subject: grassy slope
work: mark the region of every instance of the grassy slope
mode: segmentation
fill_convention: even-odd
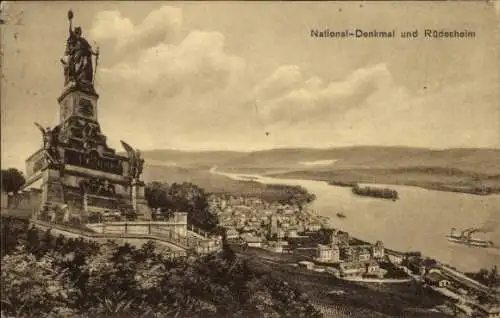
[[[277,254],[258,249],[250,248],[243,250],[234,244],[232,248],[240,255],[254,259],[259,259],[265,262],[272,268],[280,272],[284,279],[290,281],[313,300],[318,307],[324,308],[331,314],[330,317],[452,317],[442,313],[433,313],[428,310],[433,307],[444,303],[445,299],[441,296],[427,290],[422,290],[417,283],[391,284],[382,285],[376,284],[366,284],[343,281],[324,273],[318,273],[294,268],[290,266],[286,255],[278,256]],[[345,295],[336,295],[329,293],[333,290],[344,291]]]
[[[219,193],[225,192],[236,193],[241,193],[252,192],[259,193],[263,190],[265,186],[256,182],[244,182],[235,180],[216,174],[211,173],[207,170],[203,169],[166,166],[150,165],[146,165],[144,172],[144,179],[146,182],[151,181],[162,181],[170,183],[181,183],[185,181],[194,183],[203,188],[208,192]]]
[[[144,178],[146,182],[151,181],[162,181],[170,183],[181,183],[186,181],[191,182],[203,188],[206,192],[213,193],[224,193],[234,195],[253,196],[257,196],[269,201],[280,201],[288,198],[287,191],[283,191],[283,187],[275,187],[271,185],[266,185],[253,181],[242,181],[236,180],[217,174],[212,173],[205,169],[187,168],[160,166],[154,166],[150,165],[145,168]]]

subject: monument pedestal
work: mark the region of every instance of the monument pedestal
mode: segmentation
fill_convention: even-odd
[[[41,187],[42,191],[42,198],[41,207],[52,207],[58,205],[63,205],[65,201],[64,200],[64,189],[63,184],[61,181],[61,173],[59,169],[49,167],[43,171],[43,182]]]
[[[131,184],[132,198],[133,209],[137,216],[137,219],[143,221],[148,221],[152,219],[152,214],[150,209],[145,198],[145,185],[143,181],[138,180],[134,179]]]

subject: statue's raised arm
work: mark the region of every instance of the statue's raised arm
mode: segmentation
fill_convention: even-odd
[[[86,39],[82,35],[82,27],[77,26],[73,29],[72,21],[74,16],[72,11],[68,10],[69,30],[69,36],[67,40],[65,56],[61,61],[64,67],[65,85],[67,85],[71,82],[89,87],[93,87],[94,72],[93,71],[92,55],[98,56],[98,52],[94,52]]]
[[[71,35],[73,34],[72,23],[73,15],[74,17],[72,10],[69,10],[68,12],[69,28],[69,34]]]

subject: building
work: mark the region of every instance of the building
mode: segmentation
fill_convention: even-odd
[[[378,263],[376,261],[372,260],[365,263],[366,269],[366,274],[372,274],[370,275],[378,274],[380,271],[380,267]]]
[[[354,250],[356,254],[355,259],[358,261],[369,261],[371,258],[371,251],[366,248],[359,248]]]
[[[425,282],[433,286],[444,288],[450,286],[450,281],[444,276],[440,273],[436,271],[433,271],[426,275],[425,276]]]
[[[331,262],[333,258],[333,249],[329,246],[318,244],[316,251],[316,256],[315,260],[316,260],[319,262]]]
[[[308,270],[312,270],[314,267],[314,263],[309,261],[299,261],[298,263],[299,267],[300,267],[304,268]]]
[[[263,247],[267,250],[276,253],[282,253],[283,251],[283,246],[279,243],[281,242],[275,241],[270,241]]]
[[[330,237],[330,243],[332,246],[335,245],[339,245],[339,240],[336,232],[334,231],[332,231],[332,233]]]
[[[340,263],[339,266],[340,276],[342,277],[346,277],[359,276],[366,272],[366,267],[364,263],[360,262],[348,262],[344,263]]]
[[[323,226],[319,223],[311,223],[306,225],[306,230],[311,232],[315,232],[320,230],[322,227]]]
[[[356,254],[354,248],[349,246],[342,246],[344,247],[339,247],[340,251],[340,256],[341,260],[345,262],[350,263],[357,261]]]
[[[392,264],[400,265],[403,261],[405,257],[404,254],[403,254],[399,252],[389,250],[385,250],[384,252],[387,256],[390,262],[394,263]]]
[[[418,275],[424,275],[426,272],[426,267],[424,264],[423,260],[419,257],[415,256],[411,256],[410,258],[409,256],[407,263],[407,267],[414,273]]]
[[[297,229],[293,228],[289,228],[286,232],[286,236],[289,237],[296,237],[298,236],[297,232]]]
[[[337,243],[339,246],[340,247],[348,247],[349,245],[349,235],[347,232],[337,231],[333,233],[335,233]]]
[[[333,245],[331,246],[332,254],[331,262],[335,262],[336,263],[340,262],[340,250],[338,246],[339,245]]]
[[[250,247],[262,247],[262,238],[255,236],[252,235],[248,233],[245,233],[240,236],[243,241]]]
[[[278,235],[278,219],[277,215],[274,214],[269,217],[270,221],[269,227],[269,232],[270,236]]]
[[[385,271],[380,269],[379,264],[373,260],[368,261],[352,262],[340,263],[339,266],[340,277],[354,277],[364,275],[376,276],[381,277],[385,274]]]
[[[235,239],[239,238],[239,233],[236,229],[232,228],[230,228],[226,230],[226,238],[229,239]]]
[[[500,305],[498,304],[483,304],[485,305],[474,304],[474,312],[475,316],[473,317],[490,318],[500,318]]]
[[[385,251],[384,246],[382,241],[377,241],[372,247],[372,257],[375,259],[383,259],[385,256]]]

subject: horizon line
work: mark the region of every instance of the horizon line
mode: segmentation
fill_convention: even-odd
[[[199,148],[201,149],[171,148],[162,148],[142,149],[140,150],[145,152],[160,151],[167,151],[192,152],[238,152],[243,153],[262,152],[276,150],[329,150],[338,149],[361,148],[396,148],[422,150],[436,151],[459,150],[500,150],[500,148],[488,147],[437,147],[435,148],[427,147],[405,146],[395,145],[388,146],[380,145],[355,145],[351,146],[340,146],[318,147],[284,147],[262,148],[252,149],[248,150],[226,149],[207,149]]]

